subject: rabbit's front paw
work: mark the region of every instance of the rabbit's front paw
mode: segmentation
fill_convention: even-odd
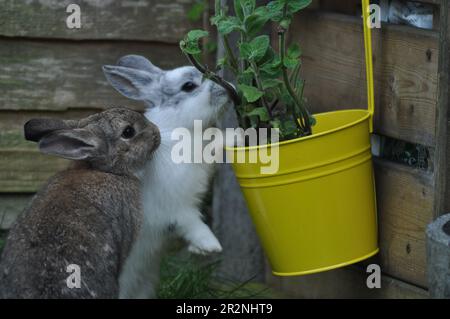
[[[191,242],[188,248],[189,251],[196,254],[203,254],[201,255],[212,253],[218,253],[222,251],[222,248],[219,242],[215,236],[211,233],[207,233],[202,236],[198,236],[195,240]]]

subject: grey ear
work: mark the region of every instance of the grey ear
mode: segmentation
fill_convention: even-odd
[[[58,156],[63,158],[75,160],[89,160],[99,155],[104,144],[92,133],[90,131],[83,129],[74,129],[70,130],[59,130],[46,135],[40,140],[39,145],[40,150],[44,153]]]
[[[163,73],[163,70],[152,64],[149,60],[142,56],[136,55],[128,55],[123,57],[118,60],[117,65],[120,66],[132,68],[140,70],[143,70],[154,74]]]
[[[125,96],[132,99],[137,100],[144,100],[148,97],[149,87],[153,81],[157,79],[156,75],[146,71],[122,66],[118,66],[105,65],[103,68],[104,73],[109,83],[118,91]]]
[[[24,135],[26,140],[37,142],[45,135],[56,130],[66,129],[70,128],[67,122],[60,119],[44,118],[40,118],[38,119],[32,119],[25,123],[24,128]]]

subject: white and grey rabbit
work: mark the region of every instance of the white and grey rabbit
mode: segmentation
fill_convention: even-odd
[[[73,160],[73,166],[57,174],[36,194],[29,206],[19,217],[10,231],[0,262],[0,298],[119,298],[119,278],[127,258],[138,235],[143,218],[140,194],[141,183],[139,176],[145,165],[151,158],[153,150],[159,146],[160,138],[158,128],[139,113],[125,108],[113,108],[81,120],[33,119],[24,125],[26,140],[38,142],[41,152]],[[69,264],[79,266],[80,288],[68,286],[67,279],[76,268],[68,268]]]
[[[177,141],[171,140],[171,133],[178,128],[184,128],[190,131],[192,138],[202,138],[202,132],[194,131],[194,120],[202,120],[203,130],[212,126],[229,101],[226,90],[209,80],[203,80],[202,74],[193,67],[182,67],[167,71],[160,69],[142,56],[129,55],[121,58],[115,66],[104,66],[103,70],[110,84],[123,95],[131,99],[143,101],[147,107],[145,115],[159,127],[161,134],[161,145],[155,153],[145,172],[143,194],[146,223],[142,235],[133,250],[128,263],[128,270],[124,274],[125,281],[131,284],[121,297],[142,298],[154,297],[159,278],[159,261],[167,236],[165,235],[168,228],[172,229],[188,243],[188,250],[194,253],[203,254],[221,252],[222,248],[219,242],[210,229],[203,221],[199,208],[200,200],[207,190],[214,168],[213,164],[199,163],[175,163],[171,157],[172,148]],[[152,188],[155,184],[159,185],[158,189]],[[126,278],[128,274],[131,278]]]

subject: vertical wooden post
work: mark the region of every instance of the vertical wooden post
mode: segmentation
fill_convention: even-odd
[[[448,132],[447,128],[448,124],[448,112],[449,68],[449,49],[448,18],[449,11],[448,4],[448,0],[441,0],[440,3],[439,51],[438,72],[438,93],[436,119],[436,143],[434,169],[434,184],[435,194],[433,211],[435,219],[444,213],[447,199],[446,198],[447,189],[450,184],[447,180],[447,150]]]

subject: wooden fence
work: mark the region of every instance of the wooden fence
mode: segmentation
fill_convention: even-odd
[[[195,0],[84,1],[76,0],[26,2],[28,1],[0,0],[0,188],[0,229],[7,228],[16,216],[28,202],[31,196],[47,178],[68,165],[66,161],[37,153],[36,144],[23,141],[23,124],[32,117],[45,116],[68,118],[80,118],[109,106],[127,105],[139,109],[142,105],[122,97],[105,80],[101,68],[105,64],[114,64],[119,57],[128,54],[140,54],[149,58],[156,64],[164,68],[171,68],[186,64],[186,60],[179,50],[178,42],[193,25],[186,17]],[[79,4],[81,11],[81,29],[69,29],[66,25],[66,7],[71,3]]]
[[[403,25],[383,23],[381,28],[373,31],[376,106],[375,123],[375,134],[382,140],[388,139],[412,143],[426,149],[429,155],[427,169],[420,169],[397,163],[382,157],[375,158],[375,169],[378,205],[380,254],[369,260],[346,268],[309,276],[282,278],[272,276],[267,265],[265,280],[272,286],[292,297],[383,298],[422,298],[427,296],[426,256],[425,251],[425,228],[427,224],[450,208],[447,183],[449,165],[446,159],[450,146],[447,132],[448,122],[448,1],[421,1],[434,6],[434,25],[432,30],[425,30]],[[296,17],[290,39],[300,42],[303,53],[303,76],[306,81],[305,95],[311,108],[316,112],[353,108],[365,108],[367,104],[361,7],[360,0],[339,1],[335,0],[316,0],[311,7]],[[240,192],[229,168],[221,168],[216,179],[214,198],[214,216],[218,216],[221,221],[215,225],[228,252],[224,261],[224,270],[241,278],[260,272],[261,250],[252,225],[247,217]],[[366,265],[372,263],[380,264],[383,274],[382,289],[368,289],[366,285]],[[233,123],[232,119],[226,119],[225,124]],[[231,224],[237,225],[233,230]]]
[[[425,226],[449,208],[445,188],[447,176],[446,153],[448,149],[447,127],[448,89],[448,1],[421,1],[435,4],[435,25],[433,30],[422,30],[410,26],[385,24],[373,31],[376,103],[375,134],[424,146],[428,149],[430,155],[428,169],[423,170],[392,162],[383,158],[375,158],[379,227],[380,254],[370,260],[353,267],[292,280],[288,278],[282,279],[267,275],[268,281],[278,288],[300,297],[422,297],[427,295],[425,236]],[[307,11],[298,16],[292,37],[300,42],[304,53],[303,62],[304,77],[307,82],[305,95],[316,112],[350,108],[366,108],[366,96],[362,21],[360,17],[361,7],[359,0],[343,1],[316,1],[315,10]],[[371,263],[380,264],[384,276],[381,290],[369,290],[366,286],[367,273],[364,266]]]
[[[224,272],[239,274],[240,279],[253,275],[294,297],[427,297],[425,246],[425,226],[450,207],[450,192],[446,186],[449,165],[446,159],[450,144],[447,133],[448,121],[448,0],[429,0],[435,7],[435,25],[433,30],[424,30],[402,25],[383,24],[381,29],[374,31],[374,59],[376,90],[376,108],[375,131],[378,135],[422,145],[429,150],[429,164],[426,170],[413,168],[381,158],[375,160],[381,253],[369,261],[353,266],[320,274],[295,278],[276,278],[270,274],[247,214],[239,189],[228,167],[221,168],[216,179],[213,206],[214,228],[224,245]],[[185,18],[187,11],[195,0],[83,1],[53,1],[25,3],[20,1],[0,0],[0,178],[0,228],[6,228],[27,203],[30,197],[49,176],[66,166],[68,162],[39,154],[34,145],[23,141],[22,130],[24,122],[33,116],[59,116],[65,118],[81,117],[107,106],[120,105],[141,106],[123,98],[106,83],[101,70],[102,64],[112,64],[122,55],[132,53],[145,55],[157,64],[167,68],[186,64],[176,42],[194,25]],[[296,18],[291,38],[300,42],[303,52],[303,75],[307,82],[305,94],[314,112],[350,108],[365,108],[366,100],[362,21],[360,17],[360,0],[316,0],[311,8]],[[380,263],[383,272],[382,289],[369,290],[366,286],[366,263]],[[78,3],[82,11],[82,29],[67,29],[65,8],[70,3]]]

